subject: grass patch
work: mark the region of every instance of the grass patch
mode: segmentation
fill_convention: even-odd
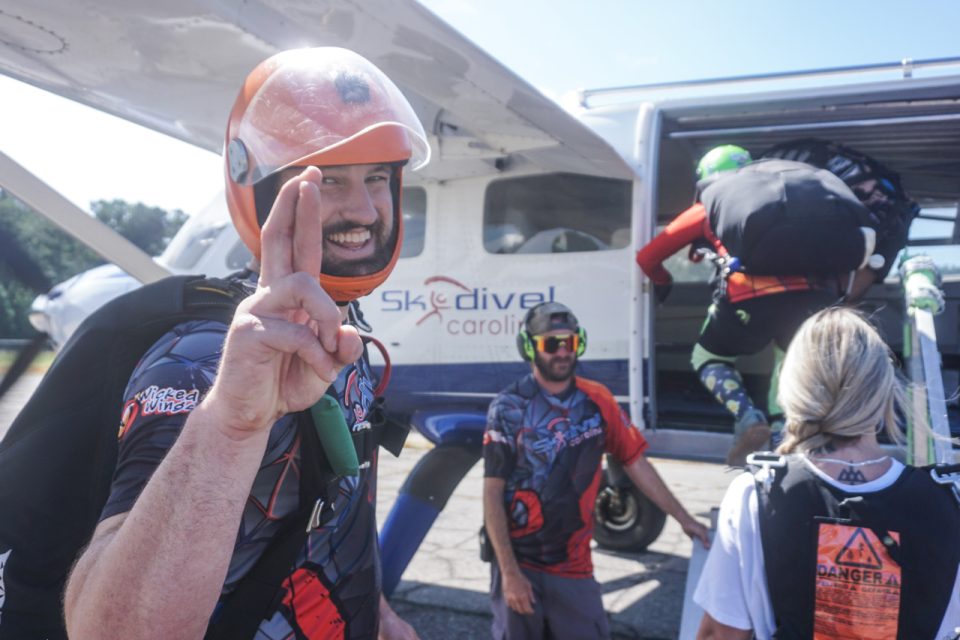
[[[44,350],[35,359],[29,368],[29,372],[34,373],[44,373],[49,367],[56,353],[50,350]],[[0,352],[0,375],[5,374],[15,359],[18,352],[14,350],[1,349]]]

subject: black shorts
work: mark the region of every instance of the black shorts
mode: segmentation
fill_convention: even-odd
[[[733,304],[723,297],[712,305],[698,341],[701,347],[718,356],[732,357],[757,353],[772,342],[785,351],[798,327],[811,315],[838,302],[836,292],[820,289],[812,289],[761,296]]]
[[[493,640],[543,640],[547,638],[578,640],[606,640],[611,637],[607,615],[603,608],[601,587],[592,576],[580,578],[564,577],[520,567],[523,573],[531,583],[535,598],[532,615],[521,615],[509,608],[504,599],[499,569],[496,562],[491,562],[491,606],[493,617],[491,632]]]

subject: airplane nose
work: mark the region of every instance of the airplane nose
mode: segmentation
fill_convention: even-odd
[[[50,333],[50,320],[46,308],[49,300],[47,294],[40,294],[34,300],[28,313],[28,320],[33,327],[40,333]]]

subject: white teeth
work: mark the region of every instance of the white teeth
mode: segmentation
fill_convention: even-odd
[[[371,236],[370,231],[366,229],[355,231],[327,234],[326,239],[332,242],[341,245],[362,244],[368,241]]]

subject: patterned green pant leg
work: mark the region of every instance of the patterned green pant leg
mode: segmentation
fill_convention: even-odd
[[[759,422],[766,422],[764,414],[758,410],[746,391],[740,374],[735,367],[736,358],[732,356],[720,356],[709,351],[698,343],[694,347],[691,357],[691,365],[697,373],[702,384],[735,419],[734,431],[737,435],[747,427]],[[705,328],[716,306],[711,304],[707,319],[704,323]]]
[[[747,415],[754,416],[759,413],[746,391],[742,378],[737,370],[731,364],[715,361],[705,365],[700,369],[699,376],[701,381],[704,386],[724,408],[732,414],[737,424],[743,423]],[[749,422],[757,422],[754,417]]]

